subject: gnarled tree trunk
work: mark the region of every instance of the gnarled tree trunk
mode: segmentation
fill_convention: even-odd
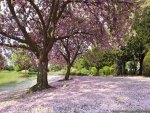
[[[44,58],[46,59],[39,59],[38,70],[37,78],[37,82],[35,86],[34,84],[34,86],[30,88],[29,92],[33,92],[38,91],[49,88],[50,86],[49,87],[47,78],[48,68],[48,58]]]

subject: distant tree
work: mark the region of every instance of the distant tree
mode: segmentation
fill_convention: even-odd
[[[125,46],[121,46],[121,47],[116,49],[116,47],[113,51],[113,55],[115,56],[115,61],[117,65],[116,70],[117,68],[117,73],[115,74],[119,75],[123,75],[127,74],[126,69],[126,62],[127,62],[134,59],[133,57],[133,53],[130,51],[130,47],[129,49],[127,45]]]
[[[86,61],[87,63],[90,67],[96,67],[97,70],[96,75],[99,75],[99,71],[102,67],[107,66],[111,66],[114,62],[115,61],[114,56],[109,52],[111,51],[100,47],[97,47],[93,48],[87,52],[84,56],[85,63]]]
[[[141,11],[135,14],[134,21],[132,27],[134,33],[132,37],[130,38],[132,39],[129,39],[128,43],[130,47],[130,48],[135,56],[138,60],[140,64],[139,75],[141,75],[143,71],[143,61],[145,56],[149,49],[150,45],[150,5],[148,6],[147,6],[141,9]]]
[[[22,49],[16,49],[18,50],[13,50],[12,54],[13,52],[12,57],[12,61],[14,65],[14,66],[18,66],[21,70],[28,70],[29,68],[36,69],[37,68],[36,63],[34,56],[27,51]]]
[[[0,70],[3,70],[5,68],[6,64],[6,60],[4,56],[3,57],[2,53],[0,53]]]
[[[82,35],[78,35],[76,36],[75,36],[71,38],[67,38],[63,40],[62,40],[59,42],[58,43],[57,47],[59,54],[63,57],[66,62],[67,66],[67,71],[65,76],[65,80],[68,80],[70,75],[71,68],[73,65],[77,57],[82,54],[86,51],[87,51],[88,45],[88,43],[84,40],[86,39],[82,38],[81,39]]]
[[[84,21],[84,19],[75,17],[72,15],[69,16],[73,19],[69,19],[66,23],[65,21],[66,24],[64,28],[65,28],[66,34],[72,34],[76,32],[78,32],[75,35],[66,37],[65,39],[60,40],[56,42],[53,48],[53,54],[54,52],[55,56],[58,56],[64,59],[62,62],[65,61],[66,67],[67,67],[67,71],[65,76],[65,80],[68,80],[70,75],[71,68],[73,65],[77,57],[87,51],[89,46],[90,45],[92,40],[90,36],[93,36],[92,32],[88,27],[87,29],[87,25]],[[73,26],[69,27],[71,23],[71,25]]]

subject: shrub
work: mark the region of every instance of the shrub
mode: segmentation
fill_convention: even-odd
[[[15,71],[17,71],[17,72],[21,71],[21,69],[18,65],[16,66],[15,67]]]
[[[116,65],[112,65],[110,68],[110,75],[114,75],[113,76],[117,74],[117,72]]]
[[[91,67],[89,71],[90,74],[92,75],[96,75],[97,70],[96,67]]]
[[[71,73],[69,74],[74,75],[81,75],[80,71],[75,68],[71,68]]]
[[[6,65],[5,70],[12,71],[14,70],[14,67],[12,66],[7,66]]]
[[[89,66],[85,59],[83,58],[79,58],[81,59],[77,59],[74,64],[74,66],[77,70],[81,70],[83,68],[89,68]]]
[[[28,69],[30,73],[31,72],[37,72],[37,68],[34,68],[32,67]]]
[[[106,66],[105,66],[101,69],[99,70],[99,74],[100,76],[109,75],[115,75],[116,73],[116,69],[114,65],[110,66],[112,67]]]
[[[82,68],[80,71],[81,74],[88,75],[89,74],[89,70],[85,69],[87,68]]]
[[[54,72],[59,71],[63,68],[62,67],[58,65],[51,65],[49,70]]]
[[[110,75],[111,74],[110,71],[110,67],[109,66],[105,66],[104,65],[103,70],[104,75]]]
[[[143,66],[144,67],[143,74],[147,76],[150,76],[150,49],[149,51],[146,55],[144,59]]]
[[[102,68],[101,70],[100,68],[99,73],[100,76],[104,76],[104,72]]]

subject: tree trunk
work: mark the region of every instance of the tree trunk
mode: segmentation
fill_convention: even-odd
[[[38,91],[49,88],[50,86],[49,87],[47,78],[48,66],[48,58],[41,60],[39,60],[38,69],[37,80],[37,84],[30,88],[29,92],[33,92]]]
[[[133,70],[133,75],[136,75],[137,69],[137,64],[135,60],[134,59]]]
[[[99,69],[101,68],[96,68],[96,75],[94,76],[99,76]]]
[[[117,76],[119,76],[123,74],[122,71],[122,61],[119,59],[117,59]]]
[[[139,74],[140,75],[142,75],[143,69],[143,62],[144,58],[141,58],[139,62],[140,63]]]
[[[126,68],[126,62],[123,62],[122,65],[122,74],[125,75],[126,75],[126,71],[125,66]]]
[[[65,80],[69,80],[69,79],[71,68],[70,64],[68,67],[67,65],[67,71],[65,76]]]

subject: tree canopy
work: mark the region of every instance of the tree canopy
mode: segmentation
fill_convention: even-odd
[[[32,87],[30,91],[34,91],[44,89],[49,87],[47,79],[48,63],[48,55],[52,48],[54,44],[58,41],[80,33],[86,34],[90,33],[91,34],[95,34],[91,37],[87,36],[89,40],[98,39],[94,42],[100,41],[105,42],[105,38],[112,37],[119,38],[123,36],[123,34],[127,32],[130,25],[131,24],[130,19],[131,12],[134,10],[134,3],[130,1],[126,0],[120,1],[110,1],[104,0],[102,1],[96,0],[81,1],[75,0],[22,0],[4,0],[7,6],[1,11],[0,16],[0,45],[9,47],[14,48],[21,48],[29,50],[34,53],[39,60],[37,83],[34,87]],[[81,29],[77,27],[77,29],[73,33],[68,32],[73,26],[72,22],[77,19],[84,20],[83,24],[81,27]]]

